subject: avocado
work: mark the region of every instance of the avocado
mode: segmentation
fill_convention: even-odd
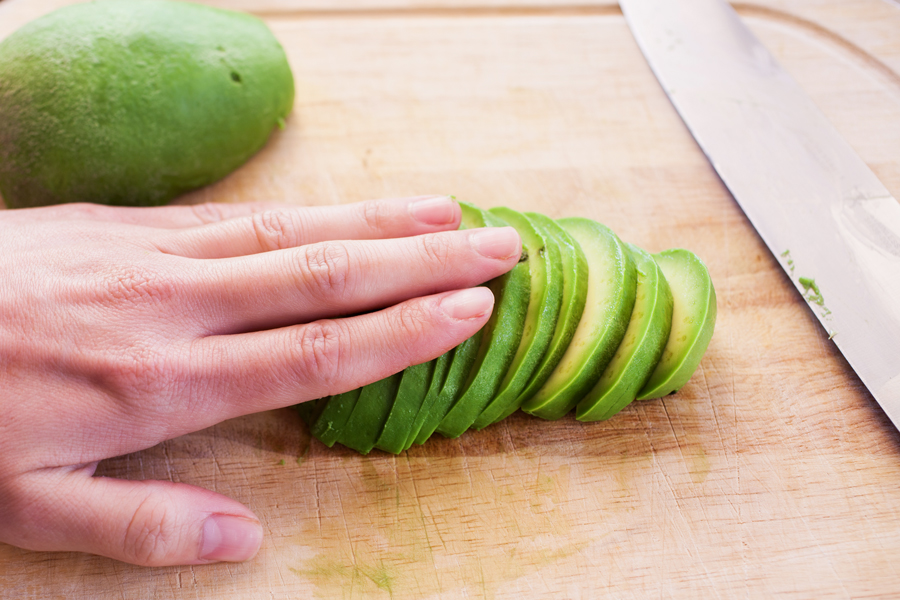
[[[415,417],[409,430],[403,450],[409,449],[416,441],[418,435],[429,415],[432,414],[432,408],[442,388],[446,378],[455,348],[454,348],[432,361],[433,367],[429,385],[418,412]]]
[[[160,205],[183,193],[221,179],[257,152],[292,110],[294,83],[285,53],[266,25],[257,17],[195,4],[162,0],[134,0],[127,2],[103,0],[64,7],[26,25],[0,43],[0,192],[8,207],[26,207],[69,202],[92,202],[120,205]]]
[[[558,244],[543,229],[539,229],[530,218],[509,208],[500,207],[489,210],[516,228],[522,239],[530,270],[530,292],[521,339],[515,355],[497,391],[472,426],[476,429],[481,429],[503,418],[518,408],[518,398],[546,352],[554,332],[561,305],[563,290],[563,269]]]
[[[524,251],[519,263],[508,272],[492,280],[488,285],[494,294],[495,302],[493,312],[482,330],[481,344],[461,395],[453,404],[436,429],[443,437],[454,438],[465,432],[474,422],[496,393],[512,362],[520,343],[530,296],[530,258]],[[497,227],[507,226],[507,223],[492,213],[485,213],[485,224]]]
[[[429,390],[430,405],[415,439],[416,443],[422,444],[430,438],[461,394],[477,357],[487,324],[457,347],[452,354],[446,375],[440,383],[440,389],[434,394]],[[484,227],[499,221],[490,217],[488,213],[470,204],[460,201],[461,215],[460,229],[468,229]]]
[[[412,366],[403,371],[396,396],[384,427],[375,445],[378,449],[396,454],[406,449],[406,442],[412,425],[425,397],[434,371],[435,361],[431,361]]]
[[[308,401],[295,405],[294,408],[303,421],[309,426],[312,426],[321,411],[327,403],[329,396],[315,400]]]
[[[638,393],[637,399],[642,400],[659,398],[679,390],[690,378],[699,365],[713,335],[717,312],[716,294],[706,266],[694,253],[683,249],[672,249],[653,255],[670,286],[674,301],[671,332],[661,358],[644,387]]]
[[[297,406],[313,435],[331,447],[336,440],[365,454],[375,447],[395,454],[427,441],[435,431],[454,438],[470,427],[482,428],[522,409],[544,419],[559,419],[574,407],[579,421],[608,420],[635,399],[654,398],[671,393],[687,382],[708,346],[716,319],[716,297],[707,269],[696,256],[685,250],[669,250],[653,256],[631,244],[624,244],[610,229],[590,219],[568,218],[555,222],[542,215],[497,208],[487,212],[462,202],[462,229],[511,224],[520,232],[524,247],[521,261],[510,272],[487,283],[497,299],[490,319],[477,333],[433,361],[409,367],[405,371],[356,390]]]
[[[343,445],[353,449],[364,455],[371,451],[383,430],[396,398],[402,376],[401,372],[361,387],[359,398],[350,417],[338,433],[337,441]]]
[[[516,401],[516,406],[521,406],[537,393],[551,375],[568,348],[583,313],[587,296],[588,267],[586,258],[580,246],[569,234],[552,219],[537,213],[525,213],[529,218],[548,234],[548,239],[558,245],[562,262],[563,284],[563,293],[560,311],[551,341],[547,350],[527,385]],[[508,415],[515,411],[507,411]]]
[[[659,360],[668,339],[672,323],[673,299],[668,283],[660,268],[649,253],[631,244],[626,244],[637,270],[636,300],[625,335],[612,360],[595,386],[576,406],[576,418],[581,421],[605,420],[616,414],[635,399],[638,392],[647,381]]]
[[[459,397],[477,356],[483,336],[484,326],[478,332],[456,347],[451,356],[446,376],[441,383],[440,390],[436,393],[429,409],[416,436],[415,442],[420,445],[425,443],[435,431],[444,417]]]
[[[575,333],[563,357],[543,386],[522,408],[526,412],[545,419],[556,420],[567,414],[595,384],[612,358],[624,336],[635,301],[636,273],[634,264],[625,246],[609,228],[589,218],[565,218],[558,221],[582,248],[588,263],[588,277],[586,305]]]
[[[310,429],[311,434],[328,447],[332,447],[349,419],[360,397],[361,387],[347,392],[324,398],[317,401],[316,409],[319,414],[313,418],[312,425]]]

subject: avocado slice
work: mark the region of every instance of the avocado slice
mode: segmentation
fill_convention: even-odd
[[[427,392],[433,373],[435,361],[429,361],[408,368],[403,371],[396,396],[384,427],[375,445],[378,449],[395,454],[399,453],[406,449],[407,438]]]
[[[309,401],[295,405],[294,408],[302,419],[308,426],[312,426],[316,419],[323,409],[330,397],[325,397]]]
[[[416,441],[416,439],[426,420],[431,413],[433,405],[437,398],[441,390],[447,375],[452,358],[455,349],[452,349],[433,361],[434,365],[428,389],[419,410],[407,435],[407,439],[404,446],[404,451],[409,449]]]
[[[447,372],[442,381],[433,381],[432,384],[439,383],[440,387],[435,392],[433,384],[428,395],[426,413],[416,434],[415,443],[422,444],[429,439],[461,394],[479,350],[485,329],[483,326],[478,332],[451,351]],[[467,229],[492,226],[499,220],[490,217],[486,211],[465,202],[459,202],[462,215],[460,229]]]
[[[491,317],[482,329],[483,333],[481,344],[461,395],[444,417],[437,428],[438,432],[445,437],[451,438],[458,437],[471,426],[494,396],[515,355],[522,337],[522,332],[530,296],[530,258],[523,249],[522,258],[512,270],[492,280],[488,284],[495,297],[495,304]],[[491,213],[486,213],[485,222],[492,226],[507,226],[506,222]]]
[[[357,403],[345,425],[339,432],[337,438],[338,442],[365,455],[371,451],[380,435],[387,420],[396,397],[402,375],[401,372],[362,387]]]
[[[692,252],[682,249],[671,249],[654,256],[670,286],[674,301],[671,332],[661,359],[637,398],[641,400],[659,398],[674,392],[681,388],[690,378],[699,365],[713,335],[717,312],[716,294],[708,270],[702,261]]]
[[[530,218],[509,208],[500,207],[489,210],[516,228],[521,235],[530,266],[531,288],[521,340],[515,355],[495,395],[472,425],[476,429],[481,429],[499,420],[519,407],[518,399],[547,350],[555,329],[561,306],[563,291],[563,274],[559,246],[543,229],[536,227]]]
[[[635,301],[636,273],[634,264],[624,245],[612,231],[604,225],[585,218],[566,218],[558,221],[583,249],[588,262],[588,287],[586,305],[575,333],[562,359],[543,386],[522,408],[527,412],[545,419],[559,419],[571,410],[583,396],[595,385],[623,339]]]
[[[483,335],[484,327],[479,331],[454,349],[446,376],[431,406],[415,439],[416,444],[423,444],[429,439],[462,392],[464,385],[476,359]]]
[[[563,292],[562,303],[553,335],[547,351],[516,402],[516,406],[521,406],[533,396],[545,383],[561,360],[569,345],[584,311],[587,295],[588,267],[587,260],[580,246],[569,233],[550,218],[538,213],[525,213],[528,217],[549,235],[549,240],[553,240],[559,247],[563,274]],[[507,410],[501,419],[512,414],[513,410]]]
[[[645,384],[662,356],[672,325],[673,297],[666,279],[657,263],[649,253],[631,244],[626,244],[637,268],[636,300],[625,335],[612,360],[595,386],[576,406],[576,418],[581,421],[605,420],[616,414],[635,399],[638,392]]]
[[[310,429],[310,433],[328,447],[332,447],[337,440],[338,436],[350,417],[358,401],[361,391],[361,387],[344,393],[325,398],[325,405],[319,415],[315,419]]]

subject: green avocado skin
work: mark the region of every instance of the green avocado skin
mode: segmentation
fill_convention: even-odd
[[[245,162],[265,144],[275,126],[281,125],[293,106],[294,82],[284,51],[262,20],[249,15],[193,4],[163,0],[105,1],[68,6],[27,24],[0,43],[0,192],[8,207],[27,207],[69,202],[94,202],[118,205],[160,205],[187,191],[215,182]]]

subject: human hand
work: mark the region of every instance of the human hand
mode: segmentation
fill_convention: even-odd
[[[438,356],[474,334],[488,319],[494,298],[486,287],[473,287],[514,267],[522,246],[513,228],[459,231],[460,207],[448,197],[422,197],[317,208],[253,205],[172,206],[144,209],[75,204],[0,213],[0,541],[30,549],[86,551],[141,565],[197,564],[251,559],[261,544],[262,528],[251,511],[234,500],[194,486],[163,481],[128,481],[92,476],[99,460],[139,450],[227,419],[350,390]]]

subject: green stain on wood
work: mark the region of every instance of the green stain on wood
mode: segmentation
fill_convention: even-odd
[[[317,557],[311,561],[310,567],[305,569],[289,568],[295,574],[312,580],[321,590],[325,589],[332,590],[336,587],[353,596],[355,591],[364,595],[368,593],[386,592],[389,597],[393,597],[393,589],[397,576],[395,571],[382,560],[374,564],[346,564],[342,562]]]

